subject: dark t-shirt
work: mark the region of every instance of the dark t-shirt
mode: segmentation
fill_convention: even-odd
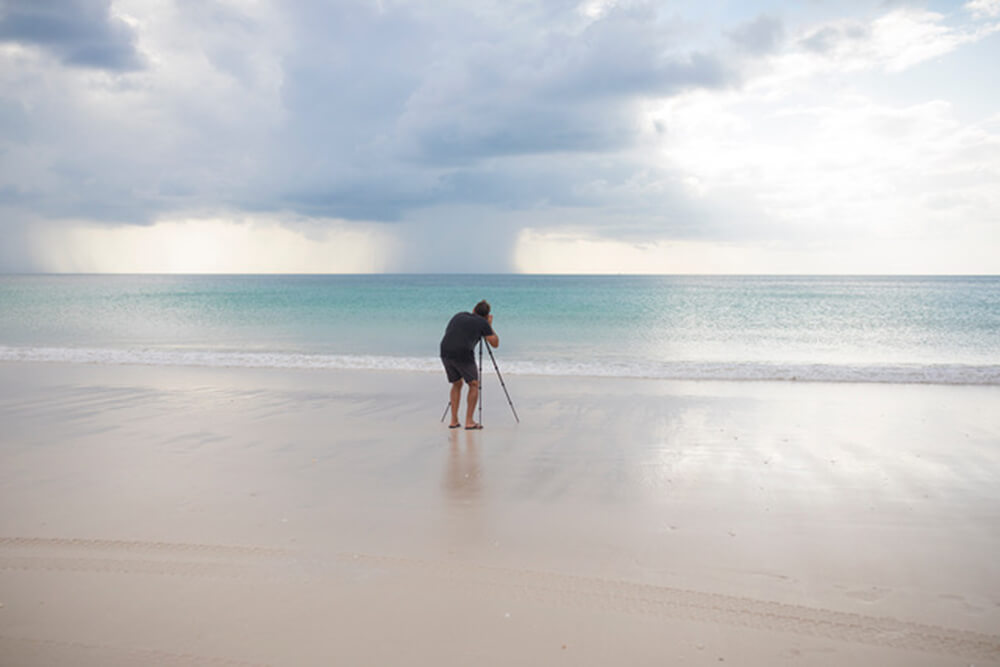
[[[445,358],[464,360],[471,359],[473,349],[482,337],[494,335],[492,328],[486,319],[473,313],[462,312],[455,315],[448,324],[440,345],[440,355]]]

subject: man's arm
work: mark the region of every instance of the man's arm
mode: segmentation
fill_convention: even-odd
[[[485,337],[486,341],[494,348],[498,348],[499,344],[499,338],[494,329],[494,334]],[[492,330],[493,315],[489,314],[486,319]]]

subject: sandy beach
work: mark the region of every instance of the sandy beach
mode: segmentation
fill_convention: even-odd
[[[449,431],[439,420],[448,398],[444,377],[426,373],[5,363],[0,368],[0,659],[2,665],[997,665],[1000,657],[1000,388],[880,384],[738,383],[504,376],[522,422],[516,425],[496,378],[486,376],[483,432]]]

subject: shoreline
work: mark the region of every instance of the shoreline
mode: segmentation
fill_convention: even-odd
[[[0,519],[0,652],[31,666],[64,656],[80,664],[168,663],[178,655],[194,655],[185,665],[224,659],[243,664],[329,664],[331,660],[461,664],[663,664],[776,664],[834,665],[850,661],[894,665],[1000,664],[1000,534],[1000,422],[997,387],[598,379],[504,376],[522,422],[515,424],[498,383],[486,377],[483,432],[450,432],[438,421],[448,396],[445,379],[426,373],[0,363],[0,501],[8,510]],[[94,616],[94,606],[121,611]]]
[[[861,363],[839,364],[828,363],[679,361],[675,362],[623,362],[610,367],[601,363],[585,364],[560,361],[541,362],[503,359],[504,373],[521,377],[580,378],[584,380],[636,380],[693,382],[862,384],[1000,387],[1000,364],[940,363],[909,362],[869,364]],[[440,374],[440,360],[436,357],[405,357],[339,354],[127,349],[105,348],[21,348],[0,345],[0,364],[69,364],[73,365],[238,369],[270,369],[279,371],[374,372]],[[487,365],[484,369],[484,377],[495,374]]]

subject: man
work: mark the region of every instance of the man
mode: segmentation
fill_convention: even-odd
[[[483,425],[474,421],[474,412],[479,396],[479,376],[473,352],[480,339],[484,338],[492,347],[497,348],[499,344],[499,338],[492,328],[492,318],[490,304],[484,300],[477,303],[472,313],[462,312],[455,315],[448,324],[440,345],[440,354],[448,379],[451,384],[450,397],[451,420],[449,428],[459,428],[461,424],[458,416],[463,380],[469,385],[465,426],[465,430],[481,430]]]

